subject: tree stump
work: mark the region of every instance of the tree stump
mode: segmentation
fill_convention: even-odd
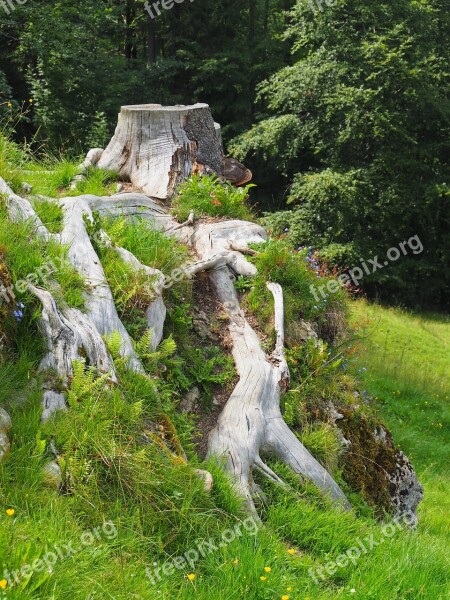
[[[186,179],[194,173],[210,173],[223,174],[224,156],[219,125],[214,122],[209,106],[205,104],[197,104],[189,106],[174,106],[166,107],[156,104],[122,106],[114,136],[98,162],[98,167],[118,172],[121,178],[130,181],[150,196],[160,199],[167,199],[172,196],[178,184]]]

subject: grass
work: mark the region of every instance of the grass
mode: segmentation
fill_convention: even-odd
[[[179,221],[183,222],[187,220],[191,211],[194,211],[196,217],[205,216],[234,218],[251,220],[252,215],[247,203],[249,190],[253,185],[237,188],[228,182],[220,182],[215,176],[206,176],[194,175],[181,185],[175,198],[172,203],[173,211]]]
[[[84,304],[84,295],[85,285],[83,279],[66,259],[67,249],[54,240],[46,241],[34,235],[32,224],[27,222],[12,223],[8,218],[4,207],[0,207],[0,246],[1,256],[8,266],[14,285],[14,294],[18,300],[26,304],[25,309],[33,311],[35,304],[32,294],[26,288],[26,281],[36,285],[45,284],[52,292],[56,299],[65,301],[69,306],[82,308]]]
[[[199,461],[193,450],[193,419],[176,411],[180,394],[198,383],[206,395],[216,383],[228,384],[233,377],[231,364],[218,348],[196,348],[191,331],[192,288],[185,281],[169,291],[167,333],[173,334],[156,353],[143,352],[150,377],[127,371],[117,352],[117,338],[108,341],[116,360],[117,384],[113,384],[78,361],[66,396],[70,409],[43,426],[40,422],[43,376],[36,371],[44,352],[32,310],[25,310],[22,321],[9,323],[9,343],[0,356],[0,403],[12,415],[11,452],[0,464],[0,598],[7,600],[75,600],[160,598],[170,600],[229,600],[240,598],[251,600],[324,600],[344,598],[386,600],[442,600],[448,597],[447,485],[448,367],[449,320],[438,315],[419,315],[358,302],[351,305],[352,319],[361,341],[354,347],[350,367],[353,377],[343,370],[343,357],[329,358],[327,345],[292,344],[287,359],[300,387],[296,395],[305,400],[352,396],[354,376],[360,378],[403,449],[411,456],[425,489],[418,531],[398,530],[390,537],[360,497],[352,493],[354,512],[342,514],[282,465],[270,463],[290,485],[289,491],[255,476],[269,502],[260,506],[264,527],[246,527],[240,504],[219,464]],[[258,259],[262,277],[271,274],[286,287],[290,328],[299,316],[327,316],[327,307],[316,309],[308,289],[317,276],[298,263],[306,257],[289,258],[281,246],[266,247]],[[140,219],[129,225],[121,219],[103,223],[114,243],[129,249],[143,262],[168,273],[185,260],[186,250],[169,242]],[[65,249],[38,241],[27,224],[13,225],[0,221],[0,255],[14,281],[38,270],[48,258],[64,257]],[[316,456],[336,470],[337,439],[330,427],[310,425],[303,407],[287,399],[291,422],[303,424],[302,439]],[[36,167],[36,181],[56,195],[63,193],[72,169],[65,163],[41,179]],[[70,270],[57,276],[65,299],[75,304],[83,285]],[[53,457],[56,446],[64,484],[59,492],[42,469]],[[62,218],[56,206],[37,202],[36,207],[44,221],[57,231]],[[215,479],[212,491],[206,492],[192,467],[208,469]],[[336,570],[333,562],[363,543],[360,557]],[[116,299],[125,299],[131,285],[117,281]],[[240,291],[247,293],[255,282],[240,280]],[[189,464],[180,456],[180,443],[187,450]],[[145,336],[137,345],[139,351],[148,346]],[[211,194],[199,203],[209,209]],[[232,205],[228,216],[237,216],[238,207]],[[185,213],[193,207],[190,199],[183,208]],[[20,185],[20,169],[14,185]]]
[[[341,514],[281,465],[272,465],[292,486],[290,493],[260,481],[271,503],[261,511],[265,527],[257,531],[243,527],[238,501],[217,464],[199,465],[212,471],[215,485],[207,495],[188,467],[176,464],[157,445],[141,446],[141,430],[164,413],[175,418],[176,428],[182,430],[173,401],[163,395],[163,406],[153,390],[151,380],[119,370],[119,386],[111,387],[98,382],[94,374],[77,369],[70,393],[71,410],[44,427],[39,425],[40,385],[33,385],[19,405],[13,399],[21,396],[26,373],[33,373],[33,363],[22,357],[18,371],[0,363],[0,398],[13,415],[12,452],[0,465],[0,569],[16,570],[39,558],[52,561],[55,547],[70,543],[79,550],[72,556],[65,556],[43,571],[20,579],[20,584],[12,586],[4,597],[14,599],[110,598],[119,599],[154,597],[171,600],[247,598],[251,600],[270,600],[289,596],[290,600],[348,598],[407,600],[446,598],[448,593],[445,501],[444,434],[440,427],[429,430],[431,423],[444,417],[445,394],[433,399],[429,386],[445,386],[445,364],[439,347],[447,338],[448,324],[443,320],[416,316],[358,303],[351,308],[356,322],[373,316],[390,326],[395,339],[416,332],[411,326],[423,322],[424,328],[411,353],[412,364],[419,357],[430,365],[423,376],[410,367],[405,353],[401,365],[395,365],[396,351],[384,358],[383,327],[378,323],[375,335],[365,339],[354,360],[355,374],[364,363],[367,390],[383,389],[381,409],[406,451],[412,453],[426,492],[418,531],[398,531],[388,536],[362,503],[356,503],[356,513]],[[48,443],[53,438],[60,449],[67,480],[64,495],[58,494],[42,476],[42,466],[49,460]],[[359,542],[367,549],[357,559],[329,575],[324,568]],[[188,552],[197,560],[171,568],[172,561]],[[419,393],[433,403],[431,408],[416,405]],[[117,535],[107,537],[102,528],[109,521]],[[92,544],[82,544],[92,531],[98,531]],[[305,436],[314,447],[315,431],[306,431]],[[197,551],[199,541],[208,543],[203,556]],[[407,389],[416,390],[414,397],[402,398]],[[5,513],[10,507],[16,511],[12,517]],[[378,543],[370,551],[370,538]],[[428,427],[420,422],[429,416]]]

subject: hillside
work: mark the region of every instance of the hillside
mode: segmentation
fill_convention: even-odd
[[[447,598],[447,544],[444,513],[446,445],[445,428],[448,423],[448,319],[434,315],[416,315],[351,301],[342,290],[318,307],[310,288],[319,278],[307,248],[294,253],[283,238],[253,243],[237,251],[253,269],[232,278],[246,321],[259,338],[265,354],[280,343],[276,289],[272,300],[265,281],[282,286],[286,321],[286,362],[291,373],[290,388],[281,395],[282,416],[297,441],[352,504],[348,512],[279,458],[267,457],[264,468],[254,471],[252,513],[240,486],[234,486],[220,459],[205,456],[207,437],[239,381],[228,308],[219,301],[210,270],[174,283],[162,294],[167,310],[162,341],[155,348],[144,317],[154,298],[156,273],[169,276],[177,269],[199,261],[192,246],[159,230],[143,213],[130,221],[123,212],[113,217],[95,211],[78,225],[85,228],[103,269],[124,333],[113,332],[97,341],[110,370],[98,368],[80,347],[67,378],[51,369],[42,369],[42,360],[60,335],[43,335],[46,321],[53,327],[52,318],[89,315],[90,287],[70,259],[70,245],[39,236],[41,226],[54,235],[65,231],[68,207],[92,201],[97,208],[118,199],[114,174],[92,168],[72,191],[70,186],[77,169],[77,163],[38,163],[5,138],[0,138],[3,150],[0,175],[13,189],[4,186],[0,219],[0,272],[4,288],[16,287],[16,297],[1,305],[0,405],[11,416],[10,451],[0,463],[0,586],[5,599],[187,598],[312,599],[345,598]],[[181,234],[194,203],[199,228],[255,221],[244,193],[209,178],[192,178],[180,188],[171,212],[162,202],[157,207],[167,218],[178,217]],[[425,491],[416,530],[395,519],[387,472],[399,456],[379,418],[388,424],[395,441],[412,460]],[[60,394],[68,408],[42,423],[42,394]],[[11,215],[18,197],[39,216],[15,221]],[[30,273],[45,274],[20,292],[15,284]],[[129,252],[142,264],[136,271],[125,259]],[[129,369],[131,359],[143,365],[143,371]],[[102,244],[98,232],[105,232],[112,243]],[[131,342],[130,355],[124,355],[124,338]],[[35,187],[24,193],[24,180]],[[348,312],[355,331],[347,328]]]

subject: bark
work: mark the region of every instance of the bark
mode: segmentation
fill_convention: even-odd
[[[131,182],[150,196],[161,199],[170,198],[179,183],[195,172],[213,172],[221,175],[224,156],[220,139],[208,105],[202,104],[186,106],[163,107],[155,104],[122,107],[115,133],[98,164],[99,168],[117,171],[122,178]]]

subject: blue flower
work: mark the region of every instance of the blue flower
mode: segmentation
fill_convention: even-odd
[[[17,322],[19,322],[23,319],[24,313],[22,309],[26,308],[25,307],[23,303],[18,303],[20,304],[16,304],[16,306],[13,312],[14,318],[15,318]]]

